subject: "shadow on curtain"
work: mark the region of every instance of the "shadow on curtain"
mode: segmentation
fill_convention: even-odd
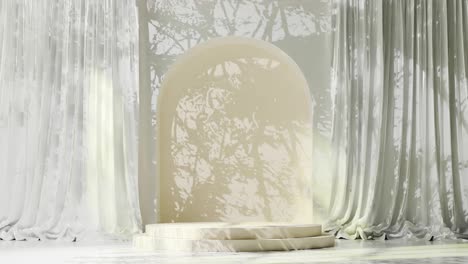
[[[29,1],[1,0],[0,5],[0,238],[5,240],[44,239],[60,238],[70,240],[83,237],[91,233],[109,233],[117,235],[126,235],[140,230],[140,215],[138,203],[137,174],[138,69],[138,42],[136,9],[134,1],[128,0],[47,0]]]
[[[333,141],[336,167],[330,212],[331,218],[328,229],[335,230],[340,237],[369,239],[381,236],[392,237],[415,237],[428,239],[468,235],[468,64],[468,0],[435,1],[404,0],[352,1],[336,0],[334,4],[333,33],[334,38],[332,84],[334,100]]]

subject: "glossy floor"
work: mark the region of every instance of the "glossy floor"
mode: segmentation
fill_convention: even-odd
[[[424,241],[406,241],[402,240],[382,241],[352,241],[338,240],[336,248],[285,252],[255,253],[223,253],[183,254],[171,255],[160,253],[139,251],[132,248],[130,242],[98,242],[94,243],[76,242],[46,242],[0,241],[0,263],[192,263],[282,263],[434,263],[457,264],[468,263],[468,240],[426,242]]]

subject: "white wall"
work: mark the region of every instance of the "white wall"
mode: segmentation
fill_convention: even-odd
[[[154,150],[156,143],[154,126],[157,94],[162,79],[169,66],[176,60],[177,56],[197,44],[214,37],[234,35],[252,37],[269,41],[279,47],[295,60],[306,76],[315,103],[314,114],[314,187],[314,213],[317,217],[317,221],[321,221],[328,203],[330,186],[329,143],[329,133],[331,125],[331,103],[329,91],[330,45],[330,12],[328,0],[286,0],[258,1],[254,0],[234,1],[211,0],[207,1],[185,0],[172,1],[158,0],[138,0],[140,29],[140,155],[139,171],[140,201],[144,224],[157,222],[155,197],[157,197],[157,176],[155,164]]]

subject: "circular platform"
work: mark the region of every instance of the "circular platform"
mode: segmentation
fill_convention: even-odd
[[[134,247],[145,250],[152,250],[170,252],[247,252],[270,251],[300,250],[309,249],[313,249],[329,247],[333,247],[335,243],[334,236],[321,236],[297,238],[279,239],[260,239],[238,240],[208,240],[168,239],[158,238],[147,235],[137,235],[134,239]]]
[[[211,222],[209,223],[172,223],[152,224],[146,226],[146,234],[157,238],[180,239],[198,240],[203,239],[232,240],[255,239],[275,239],[296,238],[320,236],[322,233],[322,227],[318,224],[304,224],[282,223],[236,223]]]

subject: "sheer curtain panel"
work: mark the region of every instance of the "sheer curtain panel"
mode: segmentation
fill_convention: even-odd
[[[334,96],[333,140],[335,157],[335,174],[330,213],[329,229],[335,230],[338,236],[353,238],[400,237],[436,238],[468,235],[468,0],[335,0],[333,19],[333,54],[332,89]]]
[[[42,239],[62,238],[67,240],[80,239],[92,234],[126,235],[140,230],[140,217],[137,188],[138,56],[138,29],[135,2],[131,0],[0,0],[0,238],[5,240]]]

